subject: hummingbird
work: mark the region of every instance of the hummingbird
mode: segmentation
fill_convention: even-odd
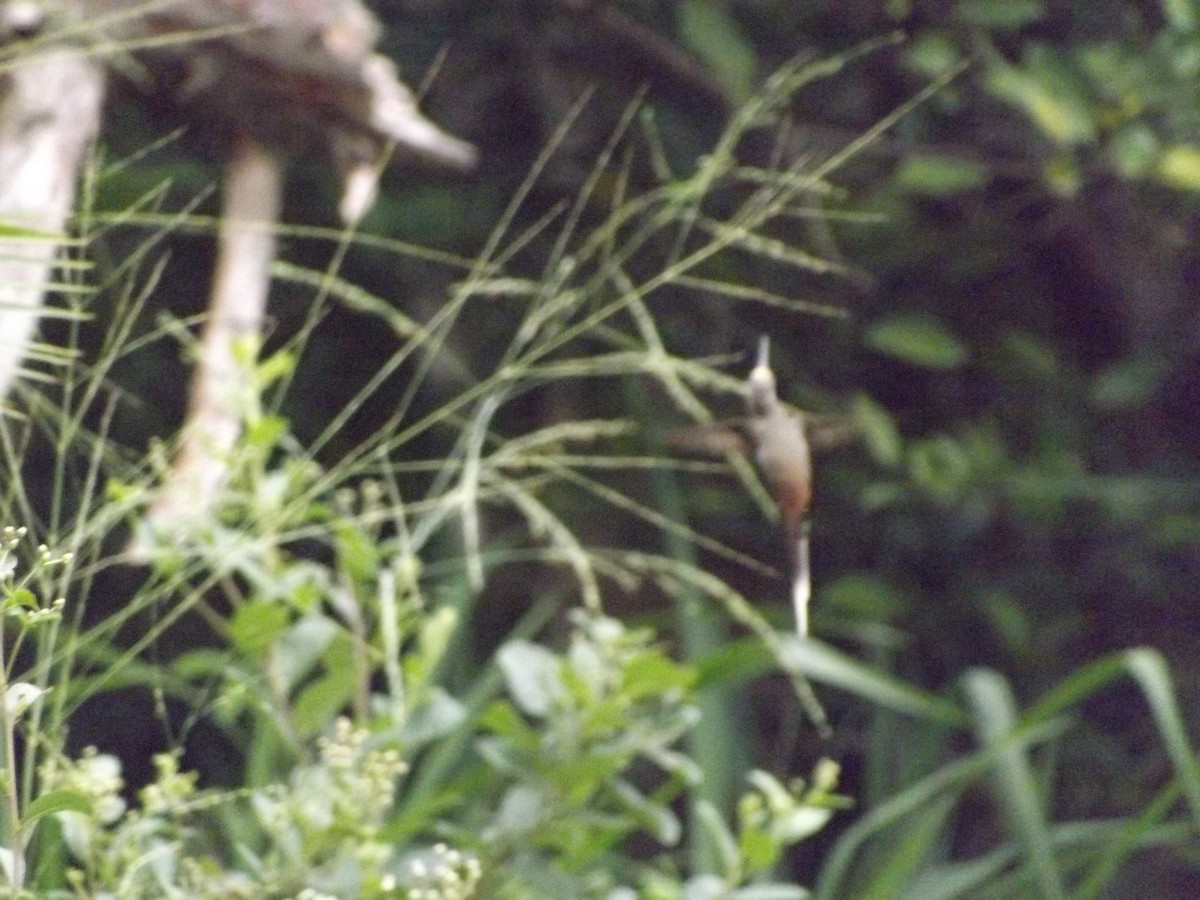
[[[780,512],[789,556],[789,570],[792,581],[792,595],[798,636],[805,637],[808,633],[808,610],[811,592],[809,552],[809,513],[812,495],[812,454],[803,422],[784,407],[779,398],[775,376],[769,365],[769,338],[765,335],[760,338],[757,357],[747,381],[748,411],[744,426],[759,470]]]
[[[669,436],[668,440],[678,446],[717,452],[747,452],[754,458],[762,478],[780,514],[788,552],[788,566],[797,632],[803,638],[809,633],[808,612],[811,589],[809,550],[809,516],[812,494],[812,436],[821,444],[837,444],[841,438],[814,432],[811,436],[807,423],[788,409],[779,398],[776,379],[769,362],[769,339],[764,335],[759,342],[757,356],[746,383],[747,409],[745,416],[728,423],[684,429]]]

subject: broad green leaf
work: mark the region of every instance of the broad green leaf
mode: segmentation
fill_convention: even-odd
[[[550,713],[556,704],[567,692],[563,679],[561,659],[545,648],[527,641],[512,641],[502,647],[497,654],[497,662],[505,678],[508,690],[517,706],[526,714],[540,718]]]
[[[1004,377],[1031,381],[1040,385],[1049,383],[1061,376],[1061,370],[1053,349],[1046,341],[1026,331],[1020,330],[1006,330],[997,343],[995,351],[994,365]]]
[[[247,445],[259,450],[271,450],[287,434],[289,423],[284,417],[266,415],[258,418],[245,430],[245,440]]]
[[[903,459],[903,439],[890,413],[882,406],[865,394],[859,394],[854,400],[851,410],[851,415],[857,429],[862,438],[871,457],[877,464],[889,468],[895,468]]]
[[[915,37],[905,53],[905,62],[909,67],[930,78],[936,78],[950,71],[960,64],[962,56],[958,43],[948,34],[939,32],[929,32]]]
[[[453,697],[439,686],[435,685],[426,692],[425,702],[411,712],[405,720],[402,735],[403,746],[408,750],[421,746],[448,734],[464,722],[467,716],[467,710],[463,703]]]
[[[969,352],[960,340],[939,320],[931,316],[920,314],[895,314],[876,321],[868,329],[865,336],[865,344],[879,353],[897,358],[914,365],[926,368],[947,370],[960,367],[969,360]]]
[[[22,607],[28,609],[37,609],[38,605],[37,597],[33,592],[26,588],[18,588],[6,592],[5,603],[6,607]]]
[[[987,181],[988,173],[983,165],[970,160],[948,156],[915,155],[906,157],[893,177],[899,188],[913,194],[932,196],[948,196],[961,193],[981,186]]]
[[[279,603],[265,600],[250,601],[237,610],[230,621],[228,636],[235,647],[244,654],[257,658],[270,647],[273,642],[281,636],[288,627],[291,616],[287,609]]]
[[[696,681],[696,670],[681,665],[658,653],[645,653],[631,660],[622,671],[624,689],[630,699],[656,696],[672,691],[683,691],[693,686]]]
[[[1185,32],[1195,31],[1200,23],[1200,4],[1193,0],[1162,0],[1162,7],[1165,17],[1172,28],[1178,31]]]
[[[40,817],[49,814],[66,811],[76,812],[86,815],[92,813],[93,805],[91,799],[84,793],[69,789],[61,789],[46,793],[36,798],[25,808],[23,816],[23,823],[28,824]]]
[[[1097,123],[1092,101],[1078,75],[1066,62],[1061,52],[1055,49],[1033,45],[1029,49],[1021,66],[1012,66],[996,56],[986,78],[987,87],[1000,98],[1024,111],[1041,131],[1057,144],[1065,146],[1093,143],[1097,136]]]
[[[973,474],[972,460],[965,446],[959,441],[944,435],[914,443],[910,448],[908,463],[909,473],[913,482],[943,502],[952,502],[969,484]]]
[[[1091,401],[1098,407],[1105,410],[1134,409],[1144,405],[1160,386],[1168,373],[1165,362],[1160,359],[1128,359],[1118,363],[1097,376],[1091,386]]]
[[[334,523],[333,530],[339,567],[349,574],[354,581],[369,582],[375,577],[380,561],[378,548],[372,539],[359,528],[356,523],[348,520],[341,520]]]
[[[708,0],[686,0],[679,7],[677,20],[682,43],[702,59],[731,99],[738,101],[746,100],[753,92],[757,67],[757,59],[753,47],[743,35],[727,4]]]
[[[287,690],[291,690],[307,676],[340,630],[336,623],[326,617],[313,615],[297,622],[271,645],[271,666]]]
[[[351,703],[358,690],[357,669],[353,657],[355,651],[350,640],[343,635],[331,642],[322,660],[321,674],[309,682],[299,691],[293,704],[292,720],[298,733],[306,737],[318,734],[343,710]]]
[[[1191,191],[1200,191],[1200,147],[1188,144],[1177,144],[1165,149],[1158,160],[1157,175],[1160,181],[1174,188]]]
[[[538,733],[534,731],[511,703],[503,700],[496,700],[489,704],[480,715],[478,719],[479,728],[484,731],[489,731],[507,743],[529,751],[537,747]]]
[[[1162,157],[1162,151],[1158,135],[1143,122],[1138,121],[1122,128],[1113,135],[1107,143],[1106,153],[1114,168],[1123,176],[1130,179],[1145,177],[1153,173]]]

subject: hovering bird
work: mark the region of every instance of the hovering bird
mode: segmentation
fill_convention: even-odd
[[[813,443],[823,448],[846,440],[845,425],[826,425],[819,431],[788,409],[779,399],[776,378],[769,361],[769,339],[764,335],[760,340],[756,359],[747,379],[747,411],[746,416],[727,422],[681,429],[668,435],[667,441],[676,446],[709,452],[746,453],[752,456],[779,511],[788,550],[788,566],[797,632],[802,638],[808,635],[811,586],[809,550],[809,515],[812,497],[812,465]]]
[[[812,494],[812,469],[810,445],[802,421],[787,410],[779,400],[775,376],[769,365],[769,339],[764,335],[760,340],[757,359],[748,379],[748,412],[746,426],[755,459],[781,514],[789,555],[793,602],[798,635],[804,638],[808,633],[808,610],[811,592],[809,553],[809,512]]]

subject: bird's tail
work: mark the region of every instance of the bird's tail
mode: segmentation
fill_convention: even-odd
[[[796,622],[797,634],[803,638],[809,634],[808,612],[811,595],[811,577],[809,553],[809,538],[810,526],[807,519],[802,519],[787,528],[792,580],[792,593]]]

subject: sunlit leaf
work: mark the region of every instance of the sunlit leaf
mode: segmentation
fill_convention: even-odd
[[[522,711],[531,716],[543,717],[553,709],[556,702],[565,695],[566,689],[563,681],[562,661],[546,648],[526,641],[513,641],[504,645],[497,654],[497,662],[505,678],[508,690],[514,701]]]
[[[899,188],[913,194],[936,196],[947,196],[961,193],[982,186],[988,180],[988,172],[984,166],[971,160],[947,156],[912,155],[905,158],[893,177]]]
[[[256,599],[237,609],[229,623],[229,638],[240,651],[252,657],[257,657],[271,645],[287,628],[291,617],[287,609],[280,603]]]
[[[963,343],[939,320],[931,316],[919,314],[895,314],[878,320],[869,327],[865,335],[865,343],[875,351],[924,368],[950,370],[964,365],[969,360],[969,352]]]
[[[27,682],[17,682],[8,686],[5,693],[5,711],[10,721],[20,717],[49,690]]]
[[[24,811],[23,821],[28,824],[45,815],[65,811],[77,812],[86,815],[91,813],[93,809],[92,799],[82,792],[70,789],[59,789],[40,795],[28,804]]]
[[[1159,180],[1172,187],[1190,191],[1200,191],[1200,146],[1178,144],[1165,149],[1158,160],[1157,173]]]
[[[985,80],[990,90],[1001,98],[1024,111],[1041,131],[1059,145],[1070,146],[1094,142],[1098,134],[1093,103],[1078,75],[1056,50],[1038,45],[1030,45],[1020,66],[1014,66],[995,58]]]

